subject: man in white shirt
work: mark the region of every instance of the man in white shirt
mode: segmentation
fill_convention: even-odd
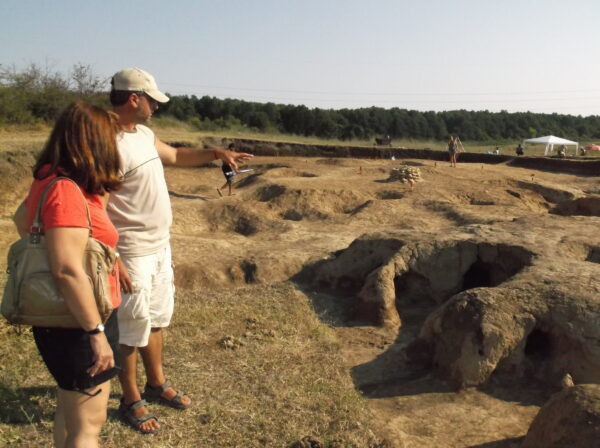
[[[122,419],[141,433],[155,433],[160,427],[158,419],[146,409],[147,401],[155,401],[179,409],[187,409],[192,402],[189,397],[175,390],[165,376],[162,364],[163,339],[161,330],[169,325],[174,305],[174,284],[169,241],[169,230],[172,220],[170,200],[162,165],[196,166],[220,159],[237,171],[237,162],[252,158],[250,154],[233,152],[222,149],[200,150],[173,147],[159,140],[146,125],[159,103],[165,103],[170,99],[160,91],[152,75],[138,68],[127,68],[113,75],[110,99],[122,130],[118,138],[118,145],[122,163],[123,187],[110,195],[107,210],[112,221],[119,232],[118,259],[123,300],[118,313],[123,369],[119,377],[123,393],[119,410]],[[138,390],[136,374],[137,350],[141,354],[147,378],[146,386],[143,394]]]

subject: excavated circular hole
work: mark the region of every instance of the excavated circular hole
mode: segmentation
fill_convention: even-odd
[[[384,200],[388,200],[401,199],[404,197],[404,193],[399,192],[399,191],[388,190],[386,191],[382,191],[377,194],[378,198]]]
[[[257,192],[257,199],[262,202],[267,202],[272,200],[282,195],[286,191],[286,187],[279,185],[269,185],[262,188]]]
[[[257,224],[254,220],[244,216],[241,216],[235,223],[234,230],[235,232],[245,236],[250,236],[258,232]]]
[[[474,262],[465,274],[463,280],[463,289],[465,290],[480,287],[489,287],[496,286],[496,282],[498,280],[497,275],[494,275],[495,267],[493,263],[485,263],[478,259],[475,263]]]
[[[552,339],[550,334],[540,329],[534,329],[527,338],[524,352],[526,357],[535,362],[540,362],[550,358],[553,352],[553,348]]]
[[[580,198],[574,200],[564,201],[558,204],[550,213],[565,216],[600,216],[600,196]]]
[[[304,217],[304,215],[298,211],[294,209],[288,209],[283,213],[282,217],[286,220],[297,221],[301,221]]]
[[[394,279],[394,283],[397,300],[412,303],[433,300],[439,303],[460,292],[470,289],[482,287],[495,287],[505,282],[531,264],[534,254],[526,249],[518,246],[485,243],[475,244],[467,242],[462,242],[453,247],[445,247],[439,251],[429,252],[426,257],[412,261],[411,265],[418,266],[418,269],[411,268]]]
[[[257,267],[256,263],[246,260],[245,260],[240,263],[240,267],[243,273],[245,283],[255,283],[257,279]]]
[[[600,247],[592,247],[589,251],[588,255],[585,261],[597,263],[600,263]]]

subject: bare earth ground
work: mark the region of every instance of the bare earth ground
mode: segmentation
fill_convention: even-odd
[[[305,267],[344,249],[363,233],[411,230],[443,233],[466,224],[508,222],[520,217],[546,215],[555,204],[545,191],[564,191],[576,197],[600,193],[598,178],[528,170],[502,165],[460,164],[455,168],[441,162],[426,161],[261,157],[248,163],[253,172],[239,175],[233,196],[220,198],[215,188],[224,182],[217,165],[195,169],[165,169],[174,213],[172,240],[179,305],[169,337],[166,363],[178,383],[195,398],[197,405],[187,417],[157,408],[167,421],[165,432],[151,440],[134,434],[111,419],[102,434],[105,446],[263,446],[284,447],[308,434],[341,447],[517,447],[548,393],[543,388],[511,381],[494,381],[480,389],[454,390],[442,379],[408,366],[403,349],[417,333],[429,309],[417,310],[412,318],[403,320],[403,338],[398,339],[398,331],[366,325],[351,319],[344,307],[344,295],[316,290],[305,282],[289,281]],[[14,346],[0,351],[11,363],[0,366],[0,386],[10,407],[0,413],[0,445],[39,446],[34,440],[48,440],[51,417],[51,382],[28,342],[14,337],[6,326],[0,326],[1,343]],[[28,185],[23,180],[2,193],[1,246],[6,247],[15,237],[8,218]],[[387,180],[390,169],[407,162],[420,167],[423,180],[414,187]],[[116,395],[110,406],[116,408]],[[19,408],[22,399],[30,400]]]

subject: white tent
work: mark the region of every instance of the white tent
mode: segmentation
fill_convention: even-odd
[[[579,143],[551,135],[547,136],[529,139],[524,140],[523,143],[524,145],[529,144],[542,144],[546,145],[544,155],[546,155],[553,152],[555,144],[556,145],[575,146],[575,155],[579,154],[578,153],[578,149]]]

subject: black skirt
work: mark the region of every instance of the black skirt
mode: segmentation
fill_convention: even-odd
[[[121,369],[121,360],[119,348],[119,335],[117,315],[117,310],[115,309],[105,324],[105,334],[114,354],[115,367],[102,372],[92,377],[87,374],[86,370],[93,365],[93,354],[90,342],[90,336],[82,329],[72,329],[37,327],[33,327],[33,333],[37,347],[46,365],[61,389],[75,391],[80,391],[92,388],[109,380],[118,374]]]

